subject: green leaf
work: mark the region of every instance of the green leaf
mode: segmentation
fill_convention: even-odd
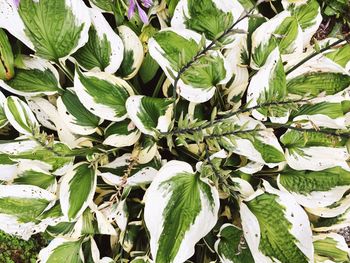
[[[293,130],[288,130],[280,139],[286,148],[286,159],[289,166],[295,170],[306,170],[319,171],[330,168],[339,166],[345,169],[348,169],[347,161],[350,156],[344,144],[340,137],[320,133],[316,131],[314,132],[304,132]]]
[[[6,100],[6,98],[0,90],[0,129],[4,127],[8,124],[8,121],[4,111],[4,104]]]
[[[151,252],[156,263],[165,262],[184,262],[194,254],[194,245],[209,232],[214,226],[217,220],[219,205],[219,200],[218,191],[210,183],[207,179],[200,178],[198,174],[194,174],[192,168],[189,164],[178,161],[171,161],[162,167],[146,193],[144,218],[151,237],[150,244],[151,248]]]
[[[180,76],[177,86],[177,92],[183,97],[189,101],[199,103],[207,101],[214,95],[216,85],[228,82],[231,77],[229,65],[225,61],[222,55],[219,51],[211,51],[200,57],[196,57],[197,53],[200,52],[200,44],[202,37],[193,31],[182,29],[183,30],[165,29],[158,32],[149,42],[149,51],[151,55],[159,64],[167,76],[174,84],[176,76],[181,69],[189,63],[191,64]],[[195,57],[196,63],[191,62]]]
[[[89,30],[89,39],[87,43],[73,54],[73,56],[80,65],[87,70],[98,69],[112,74],[116,72],[121,64],[123,57],[123,51],[124,49],[122,41],[119,36],[115,33],[111,27],[100,12],[94,9],[89,10],[92,21],[92,25]]]
[[[116,147],[124,147],[134,145],[139,139],[141,135],[140,131],[136,128],[136,126],[128,119],[118,123],[112,123],[106,128],[105,133],[105,139],[102,144],[104,144]]]
[[[140,68],[144,58],[144,49],[142,44],[138,36],[132,29],[123,25],[118,27],[119,36],[120,36],[123,42],[124,46],[124,58],[120,67],[118,71],[122,78],[127,80],[132,78],[136,75]]]
[[[289,169],[281,172],[278,178],[278,182],[280,190],[288,191],[294,196],[298,203],[306,207],[311,207],[311,208],[328,206],[340,200],[344,194],[350,187],[350,172],[339,167],[335,167],[319,171],[296,171]]]
[[[14,75],[14,58],[10,42],[4,30],[0,28],[0,79],[4,80],[8,80],[12,78]]]
[[[224,148],[237,154],[245,156],[252,161],[267,165],[270,167],[274,167],[285,160],[283,151],[276,137],[272,131],[265,128],[265,126],[260,122],[250,117],[242,115],[243,116],[233,117],[226,122],[221,123],[223,124],[217,126],[213,133],[216,137],[219,144]],[[225,136],[218,136],[222,134]],[[243,132],[248,131],[250,132]]]
[[[5,89],[17,95],[26,96],[51,95],[62,92],[62,89],[59,83],[59,76],[57,70],[47,61],[37,57],[31,57],[23,56],[22,59],[23,63],[23,67],[15,69],[15,76],[11,80],[5,81],[0,81],[0,86]]]
[[[326,57],[332,60],[336,63],[345,68],[348,63],[350,60],[350,45],[345,45],[341,47],[331,51],[331,52],[325,54]]]
[[[341,91],[348,87],[350,84],[350,76],[345,74],[332,72],[309,72],[311,73],[306,73],[287,80],[287,89],[289,93],[300,95],[307,95],[316,96],[323,92],[328,95],[332,95]]]
[[[336,262],[349,262],[350,260],[349,255],[350,251],[344,237],[338,234],[334,233],[329,233],[327,234],[321,234],[314,236],[314,241],[313,243],[315,248],[315,252],[316,258],[320,258],[321,263],[321,259],[327,259]]]
[[[136,95],[128,98],[126,102],[126,106],[129,117],[141,132],[150,135],[155,136],[155,128],[163,132],[167,132],[171,123],[173,100],[171,99],[155,98],[138,95]]]
[[[34,167],[28,168],[30,167],[21,167],[21,170],[20,168],[16,177],[13,181],[12,184],[26,185],[33,185],[49,191],[55,192],[57,184],[56,179],[56,177],[38,168]]]
[[[260,189],[250,198],[240,204],[240,211],[244,235],[256,263],[257,262],[291,262],[309,263],[314,262],[313,257],[312,234],[309,221],[306,213],[295,201],[291,195],[279,191],[273,188],[264,180],[265,193]]]
[[[57,109],[64,122],[68,125],[74,133],[85,135],[90,134],[95,132],[100,122],[100,118],[93,114],[85,108],[74,91],[73,89],[66,89],[62,96],[57,99]]]
[[[215,250],[219,256],[222,263],[253,263],[254,261],[250,251],[242,241],[243,235],[243,231],[239,228],[231,224],[225,224],[221,226],[218,236],[218,240],[215,243]]]
[[[20,133],[28,135],[32,135],[39,130],[39,124],[36,119],[34,115],[27,104],[21,100],[17,97],[13,96],[9,96],[4,104],[4,111],[7,118],[11,125]]]
[[[60,194],[60,200],[63,214],[68,217],[69,220],[73,220],[81,215],[92,200],[95,193],[96,183],[97,177],[93,167],[89,167],[89,163],[78,163],[69,171],[65,174],[61,183]]]
[[[125,105],[126,101],[129,96],[134,94],[133,90],[127,82],[115,76],[103,72],[97,73],[87,72],[89,73],[83,73],[77,70],[74,81],[74,89],[79,99],[86,109],[95,115],[101,118],[113,121],[122,121],[127,117],[127,113]]]
[[[287,93],[286,86],[286,79],[282,62],[278,49],[279,48],[275,48],[268,57],[264,65],[252,78],[248,87],[247,94],[247,101],[249,101],[249,107],[252,107],[266,103],[271,103],[279,101],[284,101]],[[289,111],[281,106],[272,106],[270,107],[262,107],[256,110],[253,110],[252,115],[257,119],[262,120],[266,120],[269,116],[272,122],[280,122],[284,123],[288,121]]]
[[[212,0],[205,0],[200,2],[193,0],[181,0],[176,9],[171,23],[172,27],[179,28],[187,28],[195,31],[201,34],[203,33],[207,39],[211,40],[215,39],[226,30],[230,28],[234,22],[238,19],[244,10],[238,1],[233,1],[229,4],[221,4]],[[241,23],[237,26],[241,29]]]
[[[139,73],[140,76],[143,82],[143,83],[147,83],[152,80],[155,76],[159,68],[159,66],[155,60],[153,59],[149,53],[147,53],[143,62],[140,68]]]
[[[113,12],[113,5],[111,0],[89,0],[90,3],[92,7],[96,6],[97,8],[107,12]]]
[[[42,263],[60,263],[63,261],[67,263],[83,263],[83,258],[81,246],[83,240],[77,239],[68,239],[70,238],[57,237],[50,242],[48,246],[40,251],[38,258]]]
[[[33,44],[37,55],[44,58],[57,62],[61,58],[65,58],[76,50],[87,41],[87,35],[90,24],[90,19],[88,10],[84,3],[80,0],[74,0],[74,5],[72,0],[59,0],[55,1],[47,0],[36,1],[30,0],[22,0],[19,5],[18,11],[22,19],[25,26],[25,32]]]

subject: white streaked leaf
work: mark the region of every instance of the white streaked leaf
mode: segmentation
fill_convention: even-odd
[[[139,38],[133,30],[127,26],[122,25],[118,27],[118,32],[123,42],[124,46],[124,58],[122,63],[118,71],[122,78],[127,80],[133,78],[138,72],[140,68],[144,58],[144,49],[142,44]]]
[[[62,120],[74,133],[84,135],[88,135],[93,133],[97,131],[98,125],[103,121],[100,118],[93,114],[85,108],[74,91],[73,89],[67,89],[57,100],[57,110]]]
[[[9,96],[4,104],[4,111],[7,118],[12,126],[20,133],[27,135],[32,135],[39,130],[39,124],[35,117],[33,113],[30,109],[28,105],[17,97],[13,96]]]
[[[315,257],[316,263],[329,262],[346,262],[350,261],[350,250],[343,236],[335,233],[328,233],[326,234],[321,234],[313,236],[313,242],[315,249]]]
[[[148,97],[140,95],[135,95],[129,97],[126,102],[126,107],[129,117],[140,131],[145,134],[155,136],[156,134],[154,130],[156,129],[162,132],[167,132],[171,123],[171,119],[173,111],[173,100],[171,99],[156,98]]]
[[[171,22],[171,27],[178,29],[190,29],[204,35],[207,39],[212,40],[216,39],[221,34],[232,26],[241,16],[245,11],[240,2],[236,0],[232,1],[208,0],[204,0],[200,2],[193,0],[180,0],[175,9]],[[248,27],[248,19],[245,19],[236,25],[235,29],[247,31]],[[232,36],[227,39],[224,39],[223,43],[230,43],[232,40]]]
[[[287,130],[287,132],[281,136],[280,140],[285,146],[285,154],[288,165],[295,170],[304,170],[319,171],[338,166],[346,170],[350,170],[347,161],[350,157],[346,147],[339,137],[330,136],[316,132],[302,132],[294,130]]]
[[[343,197],[343,198],[336,202],[326,207],[317,207],[313,208],[305,207],[306,211],[312,214],[322,217],[326,218],[330,218],[338,216],[345,213],[350,207],[350,195],[348,194]]]
[[[95,193],[96,188],[97,178],[95,171],[93,167],[89,167],[89,163],[76,163],[63,177],[60,188],[60,200],[63,214],[68,217],[69,220],[73,220],[80,216],[88,206],[91,202]]]
[[[189,101],[199,103],[207,101],[215,94],[215,86],[219,84],[224,84],[228,82],[232,76],[232,69],[230,65],[219,51],[209,51],[206,55],[201,57],[182,74],[177,84],[176,91],[184,98]],[[154,60],[160,65],[166,75],[174,85],[176,73],[194,58],[200,50],[198,46],[201,40],[201,35],[193,31],[185,29],[177,29],[167,28],[158,32],[154,37],[149,40],[149,51]]]
[[[123,57],[124,48],[123,43],[121,39],[113,30],[104,17],[101,12],[95,9],[89,9],[89,13],[91,18],[92,25],[89,30],[89,39],[87,43],[82,47],[74,53],[73,58],[78,62],[80,66],[87,70],[100,71],[104,71],[112,74],[116,72],[122,63]]]
[[[7,233],[19,236],[22,238],[27,240],[32,235],[36,233],[45,231],[48,224],[44,222],[40,224],[39,216],[43,211],[51,207],[56,196],[51,193],[36,186],[24,185],[0,185],[0,229]]]
[[[268,182],[264,180],[263,184],[265,191],[261,189],[257,190],[252,196],[240,202],[240,213],[244,235],[255,261],[260,263],[287,262],[314,263],[314,251],[312,243],[312,233],[308,217],[304,210],[300,207],[291,195],[272,188]]]
[[[24,96],[52,95],[63,91],[59,82],[59,76],[57,70],[51,65],[49,61],[37,57],[21,56],[22,62],[21,68],[16,68],[14,77],[8,81],[0,80],[0,87],[17,95]]]
[[[299,204],[305,207],[312,208],[324,207],[329,206],[341,199],[345,192],[347,192],[350,188],[350,170],[345,170],[339,167],[335,167],[319,171],[295,171],[291,169],[286,169],[280,173],[277,179],[278,187],[283,191],[291,193]]]
[[[122,121],[127,117],[127,113],[125,103],[128,97],[134,94],[132,87],[127,82],[122,79],[110,74],[102,72],[95,73],[91,72],[83,73],[78,70],[77,69],[74,80],[74,89],[79,99],[86,109],[95,115],[100,117],[100,118],[112,121]]]
[[[39,263],[54,263],[58,262],[73,263],[84,263],[84,258],[81,246],[83,241],[80,239],[69,238],[57,237],[50,242],[49,245],[41,250],[38,256]]]
[[[111,123],[105,130],[105,139],[103,142],[103,144],[112,146],[117,147],[124,147],[134,145],[139,139],[141,135],[141,133],[136,127],[133,122],[128,119],[125,119],[125,120],[121,122]]]
[[[284,101],[287,94],[286,85],[286,79],[282,62],[280,55],[279,49],[276,47],[268,56],[264,65],[260,69],[252,78],[248,87],[247,94],[247,100],[249,103],[249,107],[253,107],[265,103],[270,103],[278,101]],[[284,107],[279,105],[274,107],[262,107],[252,112],[252,116],[260,120],[266,121],[269,116],[272,122],[285,123],[288,121],[289,114],[289,110],[282,108]]]
[[[217,189],[211,185],[209,179],[200,178],[199,174],[194,174],[191,166],[185,162],[175,161],[171,161],[162,167],[146,192],[145,199],[145,206],[144,219],[151,236],[150,244],[153,257],[155,262],[183,262],[194,254],[194,245],[213,228],[218,218],[219,198]]]

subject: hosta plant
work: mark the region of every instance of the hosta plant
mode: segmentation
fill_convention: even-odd
[[[0,145],[0,230],[27,240],[38,232],[49,236],[49,244],[38,253],[38,263],[125,262],[179,263],[183,262],[266,263],[349,262],[349,250],[344,237],[336,232],[350,224],[350,168],[348,164],[350,128],[350,53],[346,35],[319,41],[313,37],[323,19],[317,0],[284,0],[270,4],[246,0],[169,0],[155,1],[89,0],[0,0],[0,122],[2,138]],[[262,15],[276,11],[269,18]],[[262,12],[264,8],[271,8],[270,12]]]

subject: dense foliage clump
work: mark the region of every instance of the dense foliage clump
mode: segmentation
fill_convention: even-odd
[[[346,15],[340,13],[347,6],[341,1],[293,0],[271,1],[237,0],[141,0],[19,0],[0,0],[0,229],[9,234],[0,246],[4,262],[34,262],[37,253],[38,262],[46,263],[176,262],[311,263],[350,262],[344,230],[350,223],[350,49]],[[41,233],[50,240],[44,245],[36,236]],[[18,241],[11,236],[31,241]]]

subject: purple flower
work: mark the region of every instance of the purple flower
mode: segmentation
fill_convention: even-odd
[[[149,22],[148,17],[146,13],[142,8],[138,1],[139,0],[129,0],[128,18],[131,19],[133,16],[135,12],[135,8],[137,7],[139,16],[144,24],[148,24]],[[152,6],[153,2],[152,0],[141,0],[141,4],[146,8],[150,8]]]
[[[20,0],[13,0],[13,1],[17,8],[19,5]]]

